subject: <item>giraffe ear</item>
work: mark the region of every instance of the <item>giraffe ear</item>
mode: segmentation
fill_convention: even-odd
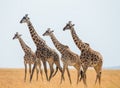
[[[21,36],[22,36],[22,34],[18,35]]]
[[[75,26],[75,24],[71,25],[74,26]]]
[[[50,31],[53,32],[54,32],[54,30]]]
[[[86,47],[90,47],[89,43],[85,43],[84,44],[88,46]]]

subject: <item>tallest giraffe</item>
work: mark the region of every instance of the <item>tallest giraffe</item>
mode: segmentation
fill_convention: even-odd
[[[55,51],[56,50],[54,50],[47,46],[47,45],[43,39],[38,35],[33,26],[30,20],[30,19],[27,14],[22,18],[23,19],[19,22],[22,23],[27,23],[31,36],[37,48],[36,52],[35,53],[37,58],[42,60],[43,63],[46,76],[46,78],[49,82],[52,76],[54,71],[53,66],[54,62],[56,65],[56,69],[57,67],[55,74],[53,75],[55,75],[58,70],[57,71],[58,67],[59,69],[62,73],[62,69],[60,65],[59,56]],[[46,62],[47,60],[50,66],[50,75],[48,80],[48,78],[47,71]],[[30,81],[31,81],[34,71],[35,66],[36,68],[36,62],[34,65],[30,79]]]
[[[101,82],[101,75],[103,60],[102,55],[98,52],[93,50],[88,43],[85,43],[79,38],[74,29],[74,23],[73,25],[71,21],[69,21],[63,29],[65,31],[66,30],[70,30],[72,37],[76,45],[79,49],[81,52],[80,58],[82,63],[82,66],[84,71],[83,80],[83,81],[87,86],[86,81],[86,72],[89,66],[90,67],[94,67],[95,70],[97,74],[96,76],[96,80],[95,83],[96,83],[98,79],[99,81],[99,85]]]
[[[21,23],[27,23],[27,25],[29,29],[29,31],[31,35],[32,39],[34,42],[37,48],[36,53],[35,51],[37,58],[39,58],[40,60],[41,55],[40,55],[38,50],[39,50],[40,47],[44,45],[45,43],[45,41],[41,38],[39,36],[33,26],[31,22],[29,16],[28,18],[28,14],[26,14],[22,19],[20,22]],[[46,76],[47,81],[48,79],[47,70],[46,63],[44,59],[42,59],[43,63]],[[41,46],[39,46],[40,44]]]

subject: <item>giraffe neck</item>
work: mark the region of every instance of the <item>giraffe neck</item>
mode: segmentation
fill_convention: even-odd
[[[75,31],[73,27],[71,29],[71,34],[74,41],[77,46],[80,50],[82,49],[81,45],[83,44],[82,40],[79,38]]]
[[[31,51],[31,48],[26,45],[22,38],[19,37],[18,39],[24,52],[27,53],[25,52]]]
[[[38,47],[38,45],[43,44],[45,44],[45,41],[38,35],[31,22],[29,21],[27,24],[32,38],[36,46]]]
[[[52,32],[50,35],[51,39],[53,42],[55,46],[60,53],[64,53],[64,51],[67,47],[68,49],[68,46],[61,44],[54,35]]]

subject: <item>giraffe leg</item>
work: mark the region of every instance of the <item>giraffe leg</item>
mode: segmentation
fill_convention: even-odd
[[[38,80],[38,76],[39,70],[36,65],[36,80]],[[37,65],[38,65],[38,64],[37,63]]]
[[[54,77],[56,74],[58,70],[59,66],[59,61],[58,60],[60,59],[58,58],[59,59],[55,61],[56,69],[55,73],[51,76]]]
[[[31,64],[29,64],[29,73],[31,76]]]
[[[43,82],[43,73],[41,67],[41,61],[39,59],[39,63],[38,63],[41,76]]]
[[[77,83],[78,85],[80,74],[80,66],[76,66],[78,65],[74,66],[77,70]]]
[[[80,71],[81,70],[77,70],[77,85],[79,82],[80,73],[79,75]]]
[[[98,79],[99,81],[99,85],[101,85],[101,76],[102,64],[102,60],[101,63],[100,63],[96,66],[94,68],[97,74],[96,76],[95,85],[97,82]]]
[[[47,61],[43,61],[44,69],[47,81],[48,81],[47,69],[46,62]]]
[[[24,61],[25,68],[25,72],[24,83],[26,81],[26,77],[27,71],[27,65]]]
[[[53,75],[54,77],[57,72],[58,70],[58,67],[62,75],[62,67],[60,66],[60,62],[59,61],[55,61],[56,67],[56,71]],[[64,80],[64,77],[61,78]]]
[[[83,81],[85,86],[85,88],[87,87],[86,78],[86,73],[84,73]]]
[[[62,74],[63,72],[62,67],[60,66],[58,67],[61,73]],[[62,75],[62,78],[64,80],[65,80],[64,75]]]
[[[96,85],[97,81],[98,79],[99,81],[99,86],[101,83],[101,72],[99,72],[98,74],[97,72],[95,83]]]
[[[60,85],[62,83],[62,79],[63,79],[66,66],[64,64],[63,66],[63,70],[61,76],[61,80]],[[65,79],[64,78],[64,80],[65,80]]]
[[[82,76],[83,81],[85,88],[87,87],[86,78],[86,72],[88,67],[87,66],[83,66],[83,72],[81,76]]]
[[[53,63],[50,63],[50,71],[49,82],[51,78],[54,71],[53,67]]]
[[[81,75],[80,82],[82,80],[84,76],[84,73],[81,69],[80,74]]]
[[[30,83],[31,81],[34,73],[35,67],[36,69],[37,62],[35,61],[32,71],[30,78]]]
[[[54,77],[55,76],[58,70],[58,67],[56,65],[56,70],[54,74],[51,76]]]
[[[71,85],[72,83],[71,78],[68,67],[66,68],[69,79]]]
[[[63,72],[62,67],[59,67],[59,69],[61,73],[62,74]],[[64,75],[62,75],[62,78],[64,80],[65,80]]]

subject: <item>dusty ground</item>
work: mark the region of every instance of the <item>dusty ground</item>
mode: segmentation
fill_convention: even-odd
[[[83,82],[80,82],[77,86],[76,83],[77,76],[76,78],[77,73],[76,70],[70,70],[70,72],[72,80],[72,85],[69,84],[68,76],[67,76],[65,71],[65,83],[63,80],[63,82],[60,86],[59,82],[60,84],[60,72],[58,72],[56,76],[49,82],[47,82],[45,78],[45,74],[43,72],[44,79],[42,82],[41,77],[39,74],[39,79],[40,80],[36,81],[36,75],[35,73],[31,84],[29,81],[29,74],[27,74],[27,80],[25,83],[23,79],[24,79],[24,69],[0,69],[0,88],[84,88]],[[103,70],[102,79],[102,83],[101,88],[120,88],[120,70]],[[96,74],[94,70],[88,70],[87,73],[87,78],[88,88],[99,88],[98,83],[95,87],[94,83]]]

